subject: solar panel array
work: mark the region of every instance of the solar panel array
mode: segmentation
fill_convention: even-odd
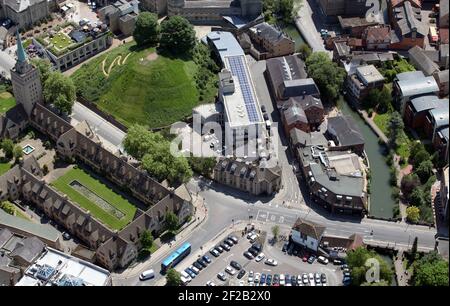
[[[228,61],[230,66],[230,68],[232,75],[237,77],[239,82],[240,87],[244,100],[244,102],[250,122],[258,122],[260,121],[254,96],[252,93],[251,85],[247,75],[245,66],[244,57],[240,55],[241,56],[234,56],[228,57]]]

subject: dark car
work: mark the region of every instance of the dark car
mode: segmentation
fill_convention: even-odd
[[[237,244],[239,240],[238,239],[236,236],[232,235],[227,237],[229,238],[228,239],[232,240],[234,244]]]
[[[297,256],[298,254],[298,250],[294,249],[292,253],[294,255],[292,256]]]
[[[220,256],[220,252],[216,249],[214,248],[210,250],[210,252],[213,256],[217,257]]]
[[[262,251],[262,244],[258,243],[254,243],[252,246],[252,248],[256,249],[259,253],[260,252]]]
[[[291,284],[292,286],[296,286],[298,285],[297,278],[295,275],[292,275],[290,279]]]
[[[231,250],[230,246],[224,243],[223,243],[220,245],[224,250],[229,251]]]
[[[188,268],[184,270],[191,278],[195,278],[196,276],[196,274],[190,269]]]
[[[70,240],[71,239],[71,235],[67,232],[64,232],[62,235],[63,239],[66,240]]]
[[[224,251],[224,249],[219,245],[214,248],[220,253],[223,253]]]
[[[231,261],[230,264],[231,266],[237,270],[241,270],[242,268],[242,267],[239,263],[235,261]]]
[[[243,253],[245,254],[244,255],[246,258],[251,260],[254,259],[254,255],[251,253],[247,251]]]
[[[261,107],[261,111],[264,113],[266,113],[266,108],[263,104]]]
[[[291,284],[291,278],[289,274],[285,274],[285,283],[286,285]]]
[[[230,239],[226,239],[225,238],[224,243],[230,246],[231,248],[234,244],[234,242]]]
[[[257,256],[260,252],[254,248],[252,247],[251,246],[248,250],[248,252],[252,254],[253,256]]]
[[[314,262],[316,259],[317,258],[313,255],[309,257],[307,261],[309,264],[315,263]]]
[[[200,264],[203,268],[206,268],[207,266],[207,264],[203,259],[199,258],[196,262]]]
[[[208,263],[208,264],[212,262],[209,256],[205,255],[201,258],[207,263]]]
[[[196,261],[193,263],[193,266],[200,270],[202,270],[203,269],[203,265],[202,265]]]
[[[266,285],[269,286],[272,284],[272,275],[269,274],[266,279]]]
[[[345,286],[349,286],[351,283],[351,278],[349,277],[344,277],[343,280],[343,285]]]
[[[325,284],[327,281],[326,275],[323,273],[321,275],[321,282]]]
[[[269,120],[269,115],[266,113],[264,113],[263,116],[264,120],[267,120],[265,121]]]
[[[264,284],[266,281],[266,274],[262,273],[260,279],[260,284]]]
[[[277,274],[275,274],[273,278],[273,285],[278,285],[280,281],[279,275]]]
[[[237,276],[238,279],[241,279],[246,273],[247,272],[243,269],[241,270],[240,271]]]

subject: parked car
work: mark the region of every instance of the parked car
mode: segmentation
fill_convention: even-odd
[[[343,280],[343,285],[345,286],[349,286],[351,283],[351,278],[347,277],[344,277]]]
[[[269,274],[266,279],[266,282],[265,282],[267,286],[270,286],[272,283],[272,275]]]
[[[334,265],[342,265],[342,261],[339,259],[334,259],[333,262]]]
[[[255,258],[254,257],[253,254],[247,251],[243,253],[245,254],[244,255],[246,258],[251,260]]]
[[[324,284],[328,283],[327,282],[326,274],[322,273],[321,276],[321,282]]]
[[[265,105],[262,105],[261,107],[261,111],[264,113],[266,113],[266,109]]]
[[[272,259],[267,259],[265,262],[265,264],[272,266],[277,266],[278,264],[276,260]]]
[[[299,284],[297,278],[297,276],[293,275],[292,274],[290,281],[293,286],[297,286]],[[300,281],[301,283],[301,279],[300,277]]]
[[[249,271],[248,278],[248,283],[252,283],[254,281],[254,277],[255,275],[253,271]]]
[[[232,266],[228,266],[225,268],[225,272],[226,272],[231,275],[235,275],[236,274],[236,270],[231,267]]]
[[[321,277],[319,273],[315,273],[315,282],[316,284],[321,283]]]
[[[213,256],[217,257],[220,256],[220,252],[214,248],[210,250],[210,252]]]
[[[150,269],[145,271],[140,274],[139,278],[141,281],[150,279],[155,277],[155,274],[153,269]]]
[[[254,243],[259,236],[258,234],[253,234],[249,239],[250,242],[253,243]]]
[[[350,272],[344,272],[343,275],[345,277],[351,277],[351,276]]]
[[[272,281],[272,285],[275,286],[279,286],[280,284],[280,276],[278,274],[274,274]]]
[[[253,231],[252,231],[248,233],[246,237],[248,239],[249,239],[254,235],[255,235],[257,234]]]
[[[185,278],[187,282],[193,281],[191,280],[193,279],[186,271],[182,271],[181,270],[180,275]]]
[[[216,284],[214,282],[210,281],[209,280],[206,284],[206,286],[216,286]]]
[[[261,284],[265,283],[266,279],[266,274],[262,273],[260,279],[259,283],[260,281],[260,285]]]
[[[263,117],[265,121],[269,120],[269,116],[266,112],[265,114],[264,112]]]
[[[313,273],[309,273],[308,278],[310,283],[313,282],[314,282],[314,274]]]
[[[208,263],[208,264],[212,262],[212,261],[209,256],[205,255],[201,258],[207,263]]]
[[[253,256],[257,256],[260,252],[254,248],[252,247],[251,246],[248,250],[248,252],[252,254]]]
[[[196,277],[196,275],[191,269],[187,268],[184,270],[192,279]]]
[[[253,248],[260,252],[261,252],[263,248],[261,243],[253,243],[252,246]]]
[[[230,247],[231,247],[235,244],[234,243],[231,239],[226,239],[222,242],[225,244],[229,246]]]
[[[228,236],[228,239],[232,240],[234,243],[235,244],[237,244],[239,240],[238,239],[236,236],[230,235],[232,236]]]
[[[219,245],[214,248],[220,253],[223,253],[224,251],[224,249]]]
[[[284,274],[280,274],[279,277],[279,282],[280,286],[285,286],[286,284],[286,279]]]
[[[199,258],[196,262],[200,264],[203,268],[206,268],[207,266],[207,264],[203,259]]]
[[[71,239],[71,235],[67,232],[64,232],[62,235],[63,239],[66,240],[70,240]]]
[[[341,270],[347,269],[350,267],[346,264],[342,264],[344,265],[341,265]]]
[[[318,262],[323,264],[325,265],[329,263],[329,260],[323,256],[319,256],[317,260],[318,260]]]
[[[303,282],[305,285],[309,283],[308,275],[305,273],[304,274],[303,272],[302,277]]]
[[[192,263],[192,265],[199,270],[202,270],[204,268],[203,265],[202,265],[196,261]]]
[[[258,262],[259,262],[265,258],[265,254],[264,253],[260,253],[260,254],[256,256],[255,261]]]
[[[239,263],[235,261],[231,261],[230,264],[231,266],[237,270],[241,270],[242,268],[242,267]]]
[[[311,255],[308,259],[307,263],[308,262],[310,264],[315,263],[313,262],[317,259],[316,258],[314,255]]]
[[[221,272],[220,271],[217,275],[218,278],[223,281],[226,281],[227,277],[226,277],[225,273]]]
[[[254,276],[254,283],[259,283],[260,277],[261,277],[261,273],[255,273]]]
[[[231,248],[228,244],[222,243],[221,246],[224,250],[229,251],[231,250]]]
[[[241,279],[246,273],[247,272],[243,269],[241,270],[240,270],[237,276],[238,279]]]

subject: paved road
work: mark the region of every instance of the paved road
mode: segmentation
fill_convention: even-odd
[[[121,130],[116,127],[103,118],[80,103],[79,102],[75,102],[71,116],[72,120],[71,124],[74,125],[79,122],[86,120],[94,131],[97,133],[100,138],[107,141],[106,145],[110,144],[113,152],[117,150],[117,148],[123,149],[122,142],[126,134]]]

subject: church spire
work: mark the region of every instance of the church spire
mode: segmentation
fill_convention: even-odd
[[[24,63],[27,61],[27,57],[21,40],[20,35],[18,29],[16,32],[17,46],[17,50],[18,62],[20,63]]]

